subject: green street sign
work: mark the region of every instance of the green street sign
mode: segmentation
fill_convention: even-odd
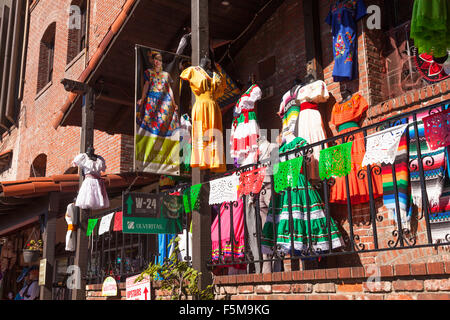
[[[136,234],[173,234],[181,232],[182,228],[182,217],[184,210],[182,196],[178,196],[162,194],[138,193],[123,193],[122,197],[123,211],[123,233]]]

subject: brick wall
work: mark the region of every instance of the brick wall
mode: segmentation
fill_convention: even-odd
[[[220,276],[214,279],[217,299],[244,300],[388,300],[450,300],[450,262],[404,264],[393,266],[384,266],[376,268],[372,266],[299,271],[248,275]]]

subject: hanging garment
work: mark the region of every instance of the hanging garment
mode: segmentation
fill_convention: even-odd
[[[403,227],[406,227],[409,220],[410,220],[409,203],[411,193],[409,183],[408,160],[409,160],[408,147],[408,130],[405,130],[402,135],[398,146],[394,162],[397,183],[396,183],[399,206],[401,221]],[[397,212],[392,165],[390,164],[381,164],[381,168],[383,187],[383,202],[389,213],[389,218],[397,221]],[[402,119],[402,123],[406,123],[407,119]]]
[[[289,254],[291,253],[291,235],[289,225],[289,208],[292,208],[294,251],[305,251],[311,238],[312,249],[316,251],[325,251],[343,246],[343,241],[338,229],[334,221],[330,215],[331,239],[331,247],[330,249],[326,217],[324,211],[324,205],[319,194],[316,189],[309,184],[301,172],[298,176],[298,187],[280,194],[275,195],[275,202],[274,206],[270,205],[266,222],[263,229],[262,249],[264,254],[272,254],[274,245],[280,246],[282,252]],[[290,143],[281,146],[280,153],[286,152],[307,145],[306,141],[299,137]],[[311,231],[309,231],[307,214],[308,208],[310,212]],[[291,204],[289,201],[289,195],[291,198]]]
[[[325,82],[318,80],[301,88],[298,92],[297,99],[300,104],[300,111],[298,121],[298,131],[297,136],[303,138],[310,144],[326,140],[326,135],[321,115],[317,104],[327,102],[329,98],[329,94]],[[320,150],[322,150],[322,146],[318,145],[318,146],[313,147],[313,152],[310,156],[310,161],[308,164],[308,179],[319,180],[318,167],[318,163],[320,159]],[[327,146],[325,143],[325,149]]]
[[[448,0],[415,0],[412,13],[411,24],[410,37],[414,40],[414,44],[420,54],[425,53],[431,54],[436,57],[444,57],[450,47],[450,4]]]
[[[368,184],[367,171],[363,176],[358,177],[358,173],[362,168],[362,162],[366,151],[365,144],[365,139],[362,131],[354,134],[350,141],[353,141],[351,152],[352,169],[348,175],[349,183],[349,189],[351,204],[357,204],[366,203],[370,201]],[[331,116],[330,127],[336,128],[339,135],[350,132],[359,128],[359,123],[363,115],[368,108],[366,100],[359,94],[354,94],[350,100],[342,103],[336,103],[333,108]],[[337,177],[335,183],[331,188],[330,193],[330,202],[334,203],[347,204],[347,195],[345,177]],[[373,195],[375,199],[382,196],[382,186],[381,175],[373,174],[372,179]]]
[[[184,229],[182,234],[178,235],[179,239],[178,245],[179,251],[179,259],[182,261],[188,261],[188,256],[189,257],[191,257],[189,259],[192,260],[192,233],[190,232],[186,229]]]
[[[331,27],[333,38],[334,68],[332,73],[335,82],[339,82],[344,81],[356,79],[358,73],[358,69],[357,58],[358,60],[357,45],[358,41],[357,34],[357,22],[367,14],[366,7],[363,0],[337,0],[332,3],[326,21]]]
[[[298,128],[298,118],[300,111],[300,105],[297,99],[297,94],[301,87],[300,85],[293,88],[284,94],[282,98],[279,111],[279,115],[282,119],[282,143],[289,143],[297,136]]]
[[[190,118],[188,114],[183,114],[180,121],[181,136],[180,147],[181,151],[182,151],[180,155],[181,159],[181,168],[187,173],[190,169],[190,164],[192,152],[192,136],[191,138],[192,124]]]
[[[135,161],[137,170],[147,172],[162,174],[179,175],[180,167],[178,151],[179,151],[179,138],[177,130],[180,126],[179,113],[178,108],[173,100],[173,96],[171,88],[171,80],[169,74],[164,71],[158,72],[152,69],[147,69],[144,73],[144,80],[148,85],[148,89],[145,100],[143,103],[143,110],[139,110],[140,106],[137,106],[135,136]]]
[[[245,240],[244,227],[243,202],[241,198],[235,202],[224,202],[221,206],[219,215],[218,214],[211,225],[212,245],[212,259],[215,263],[219,261],[219,256],[221,255],[226,263],[231,263],[232,259],[234,259],[233,267],[240,269],[246,269],[246,264],[239,264],[239,261],[244,259]],[[220,215],[220,228],[219,225],[219,217]],[[219,227],[220,229],[220,240],[219,237]],[[231,207],[232,209],[232,219],[231,216]]]
[[[74,224],[76,220],[76,208],[74,204],[75,203],[70,203],[67,207],[65,218],[66,221],[68,226],[66,234],[65,245],[65,250],[71,252],[75,251],[76,247],[76,241],[75,234],[72,232],[76,230],[76,225]]]
[[[445,148],[443,147],[432,150],[428,147],[425,135],[424,125],[422,119],[430,114],[428,110],[422,113],[417,115],[418,137],[415,133],[415,128],[413,124],[409,125],[409,134],[410,138],[409,147],[409,164],[411,184],[411,191],[413,203],[419,207],[422,207],[422,189],[420,179],[420,175],[418,159],[418,152],[416,144],[418,140],[421,153],[421,158],[423,166],[425,182],[429,203],[432,211],[437,209],[439,206],[439,199],[442,193],[445,177],[445,169],[446,165],[445,160]]]
[[[180,75],[181,79],[189,81],[191,89],[196,97],[196,101],[192,109],[192,139],[193,143],[191,161],[191,167],[198,167],[201,169],[209,169],[215,172],[222,172],[226,171],[226,167],[222,140],[223,138],[222,121],[222,117],[220,109],[216,101],[223,93],[226,84],[221,75],[216,73],[211,77],[199,66],[186,68]]]
[[[85,178],[80,189],[79,190],[75,205],[82,209],[91,209],[95,210],[108,208],[110,204],[106,190],[105,183],[100,174],[106,170],[105,160],[99,155],[95,161],[89,158],[89,156],[85,153],[81,153],[74,158],[73,163],[74,166],[79,166],[83,171]]]
[[[255,111],[255,103],[262,98],[262,92],[258,85],[253,84],[241,97],[236,104],[236,113],[239,115],[233,122],[231,130],[231,157],[237,159],[240,164],[251,155],[251,163],[256,163],[258,159],[258,140],[260,133]]]
[[[437,209],[429,215],[430,227],[431,230],[433,243],[444,242],[448,242],[450,231],[450,187],[448,186],[443,189],[441,197],[440,196],[439,206],[434,208]]]
[[[417,70],[423,78],[427,82],[431,84],[442,81],[450,77],[450,70],[448,69],[448,65],[443,65],[435,62],[432,55],[425,53],[420,54],[416,51],[414,58],[415,63]]]
[[[166,258],[169,259],[172,252],[174,245],[170,243],[176,236],[176,234],[158,234],[158,250],[159,254],[157,258],[157,264],[162,266]]]

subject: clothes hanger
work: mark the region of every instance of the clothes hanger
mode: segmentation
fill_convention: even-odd
[[[352,93],[348,88],[344,88],[342,92],[341,90],[341,95],[342,99],[340,103],[344,103],[350,100],[353,94]]]

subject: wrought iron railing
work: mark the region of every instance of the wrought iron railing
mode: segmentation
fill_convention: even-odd
[[[353,221],[355,216],[350,194],[349,178],[345,175],[345,188],[347,203],[339,205],[340,210],[346,211],[347,231],[342,225],[338,228],[343,233],[344,247],[325,251],[315,250],[310,236],[303,250],[294,250],[292,202],[289,208],[290,252],[282,251],[279,245],[274,245],[269,255],[263,256],[261,243],[263,226],[258,198],[271,191],[271,204],[268,211],[272,210],[275,202],[274,175],[270,176],[270,182],[260,193],[243,196],[243,218],[245,238],[243,257],[236,257],[232,254],[226,259],[225,249],[222,244],[221,237],[224,226],[220,212],[218,214],[219,258],[206,262],[211,269],[224,266],[251,265],[260,264],[255,270],[259,272],[263,269],[262,264],[266,263],[270,265],[269,271],[281,271],[278,266],[283,262],[290,261],[292,267],[300,260],[355,254],[383,252],[393,250],[443,246],[450,245],[450,227],[447,234],[438,241],[432,238],[432,221],[443,214],[430,206],[424,167],[433,165],[437,159],[431,154],[422,154],[419,139],[415,139],[414,144],[418,159],[409,159],[407,165],[408,180],[412,173],[419,176],[421,192],[421,200],[415,219],[420,226],[413,230],[402,222],[400,203],[400,195],[397,183],[397,169],[395,164],[389,164],[392,176],[393,193],[395,206],[395,215],[387,218],[378,211],[382,208],[379,200],[374,198],[373,183],[374,177],[382,175],[382,165],[370,165],[360,169],[357,175],[360,180],[366,179],[369,192],[369,200],[367,206],[369,213],[365,230],[370,229],[362,242],[359,227]],[[150,262],[155,262],[159,254],[156,235],[141,235],[125,234],[120,232],[106,232],[100,236],[91,236],[89,250],[88,283],[99,283],[108,275],[115,276],[118,281],[125,281],[126,277],[142,272]],[[310,157],[315,146],[328,147],[354,140],[355,135],[362,133],[365,137],[378,131],[404,123],[409,123],[405,132],[409,148],[411,140],[408,133],[413,132],[417,138],[421,130],[418,123],[423,115],[430,115],[446,108],[448,103],[444,102],[394,116],[389,119],[278,155],[282,161],[290,156],[305,158],[302,164],[302,172],[306,180],[306,214],[307,228],[311,231],[311,200],[307,189],[313,188],[319,192],[322,199],[328,237],[328,248],[332,248],[331,219],[335,218],[337,205],[330,203],[330,190],[335,182],[334,178],[317,181],[309,181],[308,170]],[[245,202],[252,196],[255,204],[255,229],[258,252],[253,252],[249,247],[249,235]],[[229,241],[226,245],[233,251],[237,245],[233,215],[238,208],[238,202],[231,202],[223,205],[229,212]],[[209,176],[211,180],[236,173],[237,175],[262,167],[271,168],[275,163],[269,158],[258,163],[229,170],[224,174]],[[193,252],[187,236],[185,246],[188,253],[184,259],[191,262]],[[381,233],[379,225],[387,219],[392,219],[387,238],[384,225]],[[183,215],[182,229],[189,229],[188,215]],[[182,191],[190,185],[183,184],[169,191]],[[426,235],[422,241],[418,236],[419,230]],[[273,234],[277,233],[275,219],[273,219]],[[449,185],[447,171],[444,184]],[[281,191],[290,195],[291,188]],[[445,210],[450,211],[450,192],[448,206]]]

